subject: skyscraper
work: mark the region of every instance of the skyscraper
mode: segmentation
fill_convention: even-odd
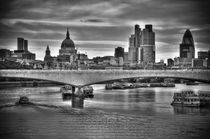
[[[194,42],[193,37],[189,29],[187,29],[184,34],[182,41],[182,43],[180,45],[180,58],[186,58],[191,59],[195,58],[195,53]]]
[[[155,63],[155,34],[152,29],[152,25],[146,25],[142,32],[141,38],[141,42],[140,47],[141,47],[140,52],[139,52],[141,56],[140,57],[140,61],[144,62],[145,63]]]
[[[129,39],[129,46],[128,59],[130,63],[134,64],[138,64],[142,63],[145,64],[150,63],[154,63],[155,61],[155,33],[153,32],[152,25],[145,25],[145,29],[141,30],[142,29],[138,26],[140,25],[135,25],[135,30],[134,35],[133,33]]]
[[[23,50],[24,50],[24,38],[17,38],[17,49],[18,51]]]
[[[24,40],[24,51],[28,51],[28,40]]]

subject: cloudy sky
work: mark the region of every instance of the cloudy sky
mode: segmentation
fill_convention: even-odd
[[[29,41],[29,51],[36,53],[36,58],[42,60],[45,54],[46,46],[49,44],[51,51],[51,55],[57,56],[62,41],[65,37],[66,33],[66,28],[70,27],[70,37],[75,42],[76,46],[80,52],[87,53],[90,59],[95,56],[112,55],[114,54],[114,48],[120,46],[124,47],[127,52],[128,48],[128,39],[133,30],[135,24],[139,24],[141,28],[144,28],[145,24],[153,24],[153,27],[156,34],[156,61],[169,58],[179,56],[179,45],[182,40],[183,35],[186,29],[190,29],[194,38],[196,46],[196,51],[203,50],[210,50],[210,19],[208,13],[210,6],[210,0],[0,0],[0,48],[6,48],[12,50],[17,49],[17,37],[23,37]]]

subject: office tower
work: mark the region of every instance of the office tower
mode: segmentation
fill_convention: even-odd
[[[155,32],[153,32],[152,27],[152,25],[146,25],[142,32],[141,37],[140,49],[141,47],[140,51],[141,57],[140,56],[140,61],[144,62],[145,63],[155,63]]]
[[[182,41],[182,43],[180,45],[180,58],[184,58],[191,59],[195,58],[195,50],[193,37],[189,29],[188,28],[184,34]]]
[[[24,39],[22,38],[17,38],[17,49],[18,51],[23,50],[24,50]]]
[[[152,25],[145,25],[145,29],[141,30],[142,29],[138,26],[140,25],[135,25],[134,30],[135,30],[134,35],[133,33],[129,39],[129,46],[128,59],[131,64],[136,64],[145,63],[143,64],[151,63],[155,63],[155,33],[153,32]]]
[[[24,40],[24,51],[28,51],[28,40]]]
[[[116,47],[118,48],[115,48],[115,58],[124,57],[124,48],[120,47]]]

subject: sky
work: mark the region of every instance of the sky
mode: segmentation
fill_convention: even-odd
[[[67,26],[69,27],[70,33],[70,37],[74,42],[79,52],[88,54],[89,59],[96,56],[114,55],[114,48],[121,46],[128,52],[129,36],[134,33],[134,25],[138,23],[143,30],[145,24],[152,24],[155,33],[156,45],[156,60],[179,57],[179,45],[186,29],[190,29],[194,38],[196,54],[197,56],[197,51],[203,51],[210,50],[210,18],[209,16],[210,0],[0,0],[0,49],[4,49],[17,50],[17,37],[22,37],[28,40],[28,50],[36,54],[36,59],[43,60],[45,54],[46,46],[49,45],[52,56],[57,56],[63,40],[65,39]]]

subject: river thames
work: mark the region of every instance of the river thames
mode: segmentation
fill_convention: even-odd
[[[60,91],[60,86],[52,87],[26,87],[0,88],[0,138],[19,138],[23,139],[36,138],[58,138],[63,139],[68,138],[85,138],[89,139],[96,138],[117,138],[122,139],[126,138],[130,139],[135,138],[137,139],[142,138],[184,138],[188,139],[197,138],[208,138],[210,135],[210,108],[172,107],[171,104],[174,91],[190,89],[195,90],[201,90],[205,91],[210,90],[210,86],[207,84],[201,84],[197,86],[187,86],[183,84],[176,84],[176,87],[172,88],[163,88],[159,87],[155,88],[145,88],[121,90],[105,90],[105,85],[93,85],[94,91],[94,98],[90,99],[85,99],[84,104],[84,108],[71,108],[71,101],[63,101]],[[15,105],[19,98],[19,97],[24,95],[29,97],[30,101],[38,105],[29,106],[31,105],[25,106]]]

